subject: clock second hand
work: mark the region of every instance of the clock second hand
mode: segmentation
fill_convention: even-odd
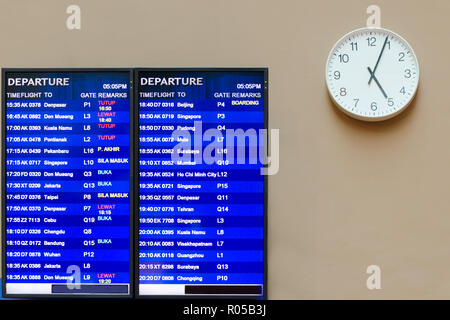
[[[367,67],[368,70],[371,75],[371,79],[373,78],[383,94],[386,99],[388,98],[388,97],[386,93],[379,82],[375,75],[372,71],[370,67]]]

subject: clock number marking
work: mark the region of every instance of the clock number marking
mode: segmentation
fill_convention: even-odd
[[[400,52],[399,55],[399,60],[397,61],[401,62],[404,62],[405,53],[404,52]]]
[[[358,51],[358,44],[355,42],[351,42],[351,45],[352,51]]]
[[[410,69],[406,69],[405,72],[405,78],[411,78],[411,70]]]
[[[394,101],[393,98],[388,98],[388,106],[393,106],[394,105]]]
[[[359,103],[359,99],[357,98],[354,99],[355,102],[355,106],[353,107],[357,107],[358,103]]]
[[[374,47],[376,43],[376,38],[374,37],[369,37],[366,39],[368,43],[368,46]]]
[[[341,76],[339,71],[335,71],[334,74],[334,78],[335,80],[339,80]]]
[[[342,96],[346,96],[347,94],[346,88],[345,87],[341,87],[343,88],[340,88],[340,95]]]
[[[403,88],[400,90],[400,94],[401,92],[404,96],[406,93],[405,87],[401,87]]]
[[[349,61],[349,56],[346,54],[340,54],[339,57],[341,63],[348,63]]]
[[[371,109],[372,111],[376,111],[377,109],[377,103],[376,102],[372,102],[371,105]]]

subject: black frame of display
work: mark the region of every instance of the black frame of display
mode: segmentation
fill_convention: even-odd
[[[268,176],[264,174],[263,181],[263,218],[264,222],[263,231],[263,263],[264,267],[263,282],[263,292],[262,296],[234,295],[145,295],[139,295],[139,200],[139,104],[138,90],[139,86],[138,81],[140,72],[235,72],[262,72],[264,76],[264,129],[268,131],[268,92],[269,88],[268,75],[268,67],[234,67],[212,68],[173,68],[156,67],[154,68],[138,68],[134,69],[134,77],[135,121],[135,154],[136,164],[134,169],[135,185],[135,215],[136,219],[135,224],[136,245],[135,246],[135,281],[134,285],[136,298],[145,299],[239,299],[267,299],[267,277],[268,273],[267,252],[267,227],[268,217],[267,213],[268,197]],[[267,163],[269,139],[267,136],[267,142],[265,148],[265,159],[264,163]]]
[[[8,298],[112,298],[122,298],[126,299],[135,297],[141,299],[199,299],[203,298],[214,299],[267,299],[267,279],[268,271],[267,254],[268,232],[267,228],[268,218],[268,176],[264,174],[263,181],[263,230],[263,263],[264,267],[263,282],[263,296],[204,295],[177,295],[173,296],[139,295],[139,172],[139,124],[138,87],[137,83],[139,72],[161,71],[166,72],[262,72],[264,76],[264,129],[268,130],[268,92],[269,88],[268,75],[268,68],[262,67],[233,67],[211,68],[112,68],[2,68],[2,156],[1,167],[3,180],[1,185],[2,197],[2,234],[1,244],[2,252],[2,296]],[[88,294],[7,294],[6,289],[6,158],[6,75],[13,72],[29,73],[40,72],[128,72],[130,76],[129,86],[130,114],[130,188],[129,192],[130,202],[130,282],[128,295]],[[265,163],[267,163],[269,140],[268,137],[265,148]]]
[[[134,256],[134,226],[133,205],[134,201],[133,186],[134,143],[133,139],[134,113],[134,93],[133,84],[134,68],[2,68],[2,118],[1,122],[2,126],[2,159],[1,163],[2,177],[2,182],[1,186],[2,194],[2,273],[2,293],[3,297],[12,298],[123,298],[127,299],[133,297],[134,287]],[[38,73],[40,72],[51,72],[55,73],[62,72],[80,73],[99,72],[127,72],[129,75],[129,81],[130,123],[130,144],[129,157],[130,161],[129,168],[130,171],[129,176],[130,190],[129,188],[130,211],[129,217],[130,227],[129,239],[130,243],[129,252],[130,256],[129,267],[129,294],[83,294],[7,294],[6,289],[6,194],[6,101],[6,81],[8,73]]]

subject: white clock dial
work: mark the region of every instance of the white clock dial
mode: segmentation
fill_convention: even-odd
[[[419,81],[419,65],[415,54],[408,42],[394,32],[380,28],[363,28],[351,32],[340,39],[334,46],[329,55],[326,66],[326,81],[331,98],[340,109],[353,118],[369,121],[379,121],[391,118],[405,110],[415,96]]]

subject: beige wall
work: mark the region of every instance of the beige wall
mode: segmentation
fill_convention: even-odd
[[[450,298],[450,110],[449,95],[450,91],[449,19],[450,4],[449,0],[339,0],[188,0],[84,0],[22,1],[0,0],[0,65],[6,67],[179,66],[269,66],[270,98],[270,126],[281,130],[281,171],[269,179],[269,299],[366,298]],[[365,8],[374,2],[382,8],[382,25],[406,37],[416,52],[421,68],[420,90],[412,106],[398,118],[384,123],[368,124],[347,118],[332,105],[327,95],[324,78],[325,60],[334,42],[344,34],[365,24]],[[65,8],[74,2],[82,7],[82,31],[68,31],[65,26]],[[369,291],[365,286],[367,265],[378,264],[382,270],[382,290]]]

